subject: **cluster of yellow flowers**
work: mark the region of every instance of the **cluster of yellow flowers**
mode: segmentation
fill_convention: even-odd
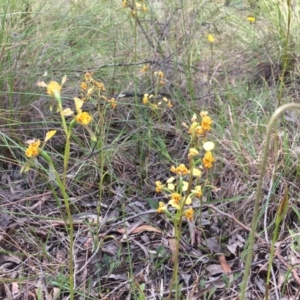
[[[171,166],[170,171],[176,175],[171,177],[164,184],[160,181],[155,182],[156,187],[155,190],[158,193],[163,193],[170,196],[167,206],[164,202],[160,202],[157,211],[159,213],[166,212],[169,205],[177,210],[181,211],[183,216],[184,214],[188,220],[193,220],[193,208],[188,206],[192,205],[193,199],[196,198],[201,199],[202,195],[202,186],[199,184],[202,176],[202,170],[207,173],[208,169],[212,168],[215,159],[212,152],[214,148],[214,142],[206,141],[207,133],[211,130],[211,126],[213,122],[206,111],[202,111],[200,114],[201,120],[198,120],[198,116],[194,114],[191,120],[191,125],[187,126],[184,122],[184,126],[188,128],[188,132],[191,136],[191,147],[188,152],[189,168],[182,164],[178,166]],[[199,148],[204,149],[205,153],[202,159],[200,158]]]
[[[156,103],[150,102],[153,100],[155,100],[155,96],[152,94],[144,94],[142,101],[144,105],[148,105],[153,109],[157,109],[164,103],[168,108],[172,108],[173,106],[171,100],[170,101],[167,97],[163,97],[162,100],[163,101],[159,101]]]
[[[90,99],[93,95],[97,96],[106,91],[105,86],[102,82],[96,81],[93,77],[93,73],[91,73],[87,72],[84,77],[84,81],[81,83],[80,87],[82,92],[81,97],[81,98],[84,102]],[[102,99],[109,103],[113,109],[116,108],[117,104],[115,98],[108,99],[105,95],[101,95],[101,99]]]
[[[211,126],[213,122],[209,116],[207,111],[201,111],[200,114],[201,120],[198,120],[198,115],[194,114],[191,120],[192,123],[189,128],[184,122],[183,125],[188,128],[188,133],[191,134],[192,138],[192,143],[196,145],[199,145],[199,140],[200,138],[203,142],[204,140],[203,148],[206,152],[202,160],[203,166],[206,170],[212,168],[212,165],[215,160],[211,151],[212,150],[214,149],[214,143],[212,142],[206,142],[207,134],[211,129]],[[191,156],[195,156],[199,154],[197,149],[192,147],[189,151],[189,155],[188,159]]]
[[[163,105],[164,104],[169,108],[173,107],[171,100],[166,97],[157,97],[153,94],[151,94],[145,93],[143,96],[142,101],[144,105],[148,105],[153,109],[157,109]],[[156,79],[156,87],[161,86],[165,84],[164,74],[161,70],[153,73],[153,74]],[[149,71],[151,67],[147,64],[143,66],[143,67],[140,71],[141,75]],[[163,99],[162,100],[161,102],[160,99],[157,103],[157,98]]]
[[[201,121],[198,120],[198,117],[195,113],[190,121],[192,122],[189,128],[184,122],[183,125],[184,126],[188,128],[188,133],[192,135],[192,139],[194,143],[198,137],[203,137],[205,141],[206,135],[206,133],[210,131],[212,123],[213,123],[211,119],[208,115],[208,112],[206,111],[201,111],[200,113]]]
[[[159,71],[154,72],[154,75],[158,80],[159,85],[164,86],[162,85],[166,85],[165,84],[164,74],[161,70]]]
[[[74,118],[77,122],[82,124],[83,125],[87,125],[91,122],[92,118],[89,113],[85,112],[82,111],[82,107],[84,103],[84,100],[75,97],[74,100],[77,113]],[[52,97],[52,101],[55,101],[56,95],[58,95],[60,100],[60,94],[62,87],[66,80],[66,77],[64,77],[61,84],[57,83],[56,81],[52,81],[48,84],[42,81],[43,82],[38,82],[38,86],[42,87],[46,87],[47,91],[48,94]],[[63,109],[62,106],[61,101],[57,101],[58,106],[57,107],[57,112],[61,112],[62,115],[66,116],[70,116],[74,115],[74,112],[69,108]],[[52,103],[50,106],[50,110],[52,111]]]
[[[146,73],[149,69],[150,71],[150,65],[148,64],[144,64],[141,70],[140,71],[141,74]]]
[[[129,7],[131,11],[131,14],[133,17],[136,16],[139,11],[146,13],[148,10],[143,0],[138,2],[139,1],[132,1],[122,0],[123,7],[125,8]],[[140,2],[142,3],[139,3]]]
[[[70,108],[63,109],[60,95],[62,87],[66,80],[66,76],[62,80],[61,84],[57,83],[56,81],[52,81],[47,84],[44,82],[38,82],[38,86],[47,88],[47,93],[52,97],[52,101],[56,102],[57,106],[57,112],[59,112],[63,118],[67,116],[74,116],[74,120],[70,122],[70,128],[77,122],[86,128],[86,130],[90,133],[92,141],[96,141],[96,137],[88,126],[88,125],[92,120],[92,116],[88,112],[82,111],[82,107],[84,103],[84,100],[75,97],[74,99],[76,111],[76,115]],[[45,145],[46,142],[56,134],[56,130],[52,130],[47,133],[43,143],[40,148],[41,141],[35,139],[27,141],[28,146],[25,152],[26,156],[32,159],[39,155]],[[30,168],[30,162],[24,166],[21,171],[28,171]],[[50,104],[50,109],[52,112],[53,105],[54,104]]]
[[[156,71],[152,73],[158,84],[158,85],[162,86],[165,85],[166,82],[164,73],[160,70],[158,71]],[[149,64],[145,64],[140,71],[140,74],[143,74],[149,71],[151,71],[151,68]]]
[[[156,212],[161,213],[167,211],[169,205],[177,210],[182,211],[189,221],[193,219],[193,211],[192,206],[185,210],[184,211],[184,207],[191,205],[194,197],[202,198],[202,193],[201,186],[197,186],[192,191],[189,187],[189,182],[184,179],[188,176],[194,176],[190,175],[190,171],[183,163],[177,167],[173,166],[171,167],[171,171],[177,175],[169,178],[165,185],[160,181],[155,181],[156,187],[155,191],[158,193],[166,193],[170,199],[167,205],[163,202],[159,202],[159,206]]]
[[[90,98],[95,91],[105,92],[105,88],[104,84],[93,79],[93,73],[91,73],[87,72],[84,76],[84,80],[81,84],[80,86],[83,93],[84,93],[83,98],[83,100],[86,100]]]

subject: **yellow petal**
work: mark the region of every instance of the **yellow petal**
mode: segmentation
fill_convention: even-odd
[[[88,89],[87,94],[89,96],[91,96],[93,92],[94,88],[95,87],[92,87]]]
[[[189,196],[188,196],[185,202],[186,205],[191,205],[192,203],[192,198]]]
[[[76,97],[74,98],[75,104],[75,106],[78,113],[82,112],[81,111],[81,107],[82,107],[84,102],[82,102],[84,101]]]
[[[169,204],[173,207],[177,209],[178,211],[180,208],[180,206],[173,200],[171,200],[167,203]]]
[[[33,145],[33,147],[39,147],[41,142],[39,141],[41,140],[33,139],[32,140],[28,140],[27,139],[26,144]]]
[[[51,81],[47,86],[47,93],[52,96],[55,96],[55,93],[60,93],[61,91],[61,85],[59,84],[55,81]]]
[[[202,173],[201,170],[197,169],[198,168],[193,168],[192,173],[193,176],[197,177],[201,177]]]
[[[37,141],[36,139],[28,139],[30,140],[26,140],[25,143],[25,144],[29,145]]]
[[[204,150],[208,152],[209,151],[213,150],[215,146],[216,145],[212,142],[208,142],[210,141],[206,142],[203,144],[203,146]]]
[[[167,210],[167,206],[162,202],[159,202],[159,206],[157,210],[158,213],[161,213]]]
[[[66,82],[67,78],[66,74],[62,79],[61,86]]]
[[[175,189],[175,185],[171,183],[170,182],[167,186],[167,187],[170,191],[174,191]]]
[[[201,110],[200,115],[203,119],[205,116],[208,116],[208,111],[202,111]]]
[[[184,192],[188,190],[189,183],[186,181],[181,182],[183,183],[182,190]]]
[[[176,171],[175,165],[174,167],[173,165],[170,169],[171,172],[175,173]]]
[[[192,124],[193,123],[197,121],[197,115],[194,113],[191,119]]]
[[[52,138],[56,133],[56,130],[51,130],[53,131],[50,131],[46,133],[45,142]]]
[[[63,110],[62,114],[65,116],[70,116],[74,115],[74,112],[69,108],[67,108]]]
[[[175,179],[175,177],[171,176],[173,177],[170,177],[167,181],[167,183],[172,183]]]
[[[47,84],[43,81],[39,82],[37,82],[37,86],[42,87],[47,87]]]
[[[197,122],[193,122],[190,127],[189,129],[189,133],[192,134],[194,134],[195,130],[199,125],[199,123]]]
[[[191,149],[190,147],[188,156],[189,158],[197,155],[200,153],[196,150],[198,149],[192,148]]]
[[[189,128],[187,124],[184,122],[182,122],[182,126],[186,127],[184,128]]]
[[[202,187],[200,186],[196,186],[194,190],[192,190],[193,195],[199,198],[203,197],[202,196]]]

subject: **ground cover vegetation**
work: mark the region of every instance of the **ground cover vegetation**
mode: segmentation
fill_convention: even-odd
[[[296,2],[274,0],[248,1],[114,0],[110,1],[78,0],[63,1],[43,0],[5,0],[0,3],[0,283],[0,299],[298,299],[300,294],[299,253],[299,115],[299,38],[300,8]]]

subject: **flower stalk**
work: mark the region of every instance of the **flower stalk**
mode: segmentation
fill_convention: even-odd
[[[172,166],[170,170],[175,176],[170,177],[164,185],[160,181],[156,181],[156,187],[155,191],[158,193],[167,193],[171,199],[166,206],[163,202],[159,202],[158,213],[166,213],[166,216],[172,220],[174,224],[175,247],[172,258],[173,265],[173,272],[170,284],[169,294],[166,300],[171,300],[174,291],[176,300],[180,299],[179,277],[179,266],[180,244],[183,228],[184,217],[192,226],[194,217],[194,211],[191,205],[194,199],[202,199],[202,186],[200,185],[202,173],[201,168],[208,174],[208,170],[212,167],[215,160],[211,151],[214,149],[214,143],[206,141],[207,134],[211,129],[212,121],[207,112],[201,112],[199,116],[203,119],[199,121],[195,113],[192,118],[190,127],[183,123],[183,125],[187,128],[190,135],[190,145],[188,155],[189,169],[183,163],[176,167]],[[168,212],[168,206],[175,208],[175,212]],[[205,151],[205,155],[201,159],[201,152]],[[205,184],[209,181],[206,177]]]
[[[249,236],[249,244],[248,248],[244,274],[243,280],[241,285],[241,289],[240,300],[246,300],[245,296],[247,287],[247,283],[249,278],[251,263],[253,252],[255,233],[257,225],[259,212],[259,204],[262,197],[262,186],[263,178],[265,173],[268,155],[271,135],[274,125],[282,113],[289,109],[295,109],[300,110],[300,104],[294,103],[288,103],[277,108],[271,117],[267,127],[266,137],[263,154],[261,164],[259,177],[257,187],[254,206],[250,235]]]
[[[81,124],[89,133],[92,141],[96,140],[95,136],[92,131],[88,126],[92,119],[89,113],[81,111],[84,103],[83,99],[74,98],[75,105],[77,113],[67,126],[66,116],[73,116],[74,112],[69,108],[63,110],[63,106],[61,96],[61,89],[66,80],[66,76],[62,80],[61,85],[54,81],[52,81],[48,84],[39,81],[38,86],[47,88],[47,93],[51,96],[52,100],[50,106],[51,112],[54,106],[57,108],[56,112],[59,112],[61,117],[61,125],[65,134],[65,147],[63,160],[63,173],[61,177],[56,169],[52,160],[47,152],[43,149],[47,141],[55,135],[56,130],[49,131],[47,134],[41,147],[40,148],[41,142],[35,139],[27,142],[29,145],[24,154],[31,159],[22,167],[21,172],[27,172],[30,168],[32,161],[39,155],[43,157],[48,164],[50,168],[54,173],[56,182],[62,194],[66,211],[66,217],[64,212],[62,212],[62,217],[65,223],[65,227],[69,237],[69,281],[70,299],[74,300],[74,262],[73,258],[74,238],[74,234],[73,221],[69,199],[69,196],[66,189],[67,183],[67,175],[70,157],[70,150],[72,130],[76,123]],[[95,81],[94,84],[100,88],[104,88],[102,84]],[[56,194],[53,188],[54,195],[56,198]],[[90,93],[88,89],[87,94]]]

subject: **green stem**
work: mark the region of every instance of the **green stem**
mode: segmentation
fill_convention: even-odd
[[[275,222],[275,227],[273,235],[270,253],[269,259],[268,274],[267,272],[266,287],[265,300],[268,300],[268,294],[269,288],[270,278],[274,256],[275,248],[275,243],[278,237],[278,233],[280,224],[281,222],[284,218],[287,212],[288,208],[288,203],[289,199],[288,192],[288,187],[286,184],[284,196],[281,202],[277,211]]]
[[[175,300],[179,299],[179,290],[178,286],[179,280],[178,282],[179,262],[179,253],[181,234],[181,225],[182,215],[180,210],[177,210],[175,217],[174,225],[175,227],[175,251],[172,257],[173,259],[174,266],[173,268],[173,272],[170,284],[169,293],[167,300],[171,300],[173,288],[174,285],[175,289]]]
[[[67,135],[68,130],[64,115],[63,114],[63,110],[61,97],[59,93],[57,92],[55,92],[55,97],[57,101],[58,105],[59,113],[60,111],[63,127],[64,131]]]
[[[278,229],[279,231],[280,219],[278,222],[278,216],[277,216],[275,224],[275,228],[273,236],[272,241],[270,252],[268,269],[267,274],[266,285],[265,300],[268,300],[268,295],[270,279],[271,272],[273,259],[274,257],[275,248],[275,244],[277,237]]]
[[[191,192],[193,181],[193,174],[190,172],[193,172],[194,164],[193,158],[191,156],[189,159],[189,167],[190,173],[188,185],[188,188],[186,192],[186,195],[183,202],[181,204],[181,211],[182,211],[185,204],[185,202],[190,194]]]
[[[68,132],[66,136],[65,150],[64,155],[64,165],[63,178],[63,182],[65,188],[67,182],[66,182],[68,167],[69,160],[70,148],[70,133]]]
[[[41,150],[40,154],[48,163],[53,170],[55,175],[56,181],[60,189],[63,196],[64,202],[66,208],[67,214],[67,220],[64,215],[63,213],[63,218],[65,222],[66,229],[67,229],[70,241],[69,256],[69,274],[70,296],[70,300],[74,300],[74,273],[73,252],[74,237],[73,222],[69,202],[69,198],[66,192],[65,184],[62,182],[56,169],[55,168],[52,160],[45,150]]]
[[[68,167],[70,150],[70,143],[71,133],[71,129],[72,128],[68,129],[63,111],[62,103],[61,98],[59,93],[55,93],[55,97],[58,103],[58,107],[61,117],[61,119],[64,131],[66,136],[66,140],[64,156],[64,161],[63,178],[63,182],[65,188],[66,186],[66,180]]]
[[[167,300],[171,300],[172,293],[173,289],[174,286],[175,288],[175,300],[177,300],[179,295],[178,294],[178,286],[179,280],[178,282],[179,261],[179,251],[181,235],[181,231],[182,207],[182,203],[184,203],[185,199],[186,198],[183,198],[179,208],[176,212],[174,220],[175,234],[175,251],[172,257],[173,263],[174,263],[173,272],[170,284],[169,293]],[[179,194],[182,195],[182,183],[183,179],[184,178],[180,177],[179,182]]]
[[[245,270],[242,284],[241,285],[241,293],[240,300],[245,300],[245,295],[247,286],[247,282],[249,277],[251,262],[252,258],[255,233],[257,225],[259,210],[259,206],[262,194],[262,183],[266,167],[267,160],[268,156],[269,147],[272,130],[274,124],[282,113],[288,109],[300,109],[300,104],[294,103],[288,103],[276,109],[271,118],[267,126],[266,138],[265,143],[262,159],[259,178],[256,193],[256,197],[254,205],[253,215],[250,234],[249,239],[249,244],[247,252],[248,252],[246,260]]]
[[[167,300],[170,300],[172,295],[172,289],[174,285],[175,287],[175,300],[179,299],[178,277],[179,267],[179,252],[181,236],[182,226],[182,222],[183,212],[186,200],[191,191],[193,180],[193,176],[190,172],[188,188],[186,192],[186,194],[183,198],[180,204],[180,208],[176,213],[174,224],[175,228],[175,252],[173,256],[173,260],[174,264],[172,278],[170,283],[170,287],[169,294]],[[189,167],[191,173],[193,169],[193,159],[194,158],[190,157],[189,162]],[[179,192],[181,196],[182,194],[183,179],[181,176],[180,179],[180,190]]]
[[[100,98],[100,93],[98,96],[98,101],[97,106],[99,119],[98,123],[99,129],[100,130],[99,135],[96,146],[99,151],[98,163],[99,165],[100,170],[99,183],[99,202],[97,206],[97,228],[100,228],[100,218],[102,202],[103,190],[103,186],[104,178],[106,173],[104,172],[105,158],[105,154],[103,146],[105,143],[105,118],[107,107],[101,107]]]
[[[61,180],[58,173],[55,168],[51,159],[46,152],[44,153],[44,157],[53,169],[55,174],[56,180],[62,193],[67,213],[67,218],[63,217],[65,222],[66,230],[68,227],[68,233],[70,241],[69,256],[69,273],[70,295],[70,300],[74,300],[74,269],[73,254],[74,234],[73,221],[69,201],[69,197],[66,191],[66,182],[68,167],[70,152],[70,148],[71,130],[73,126],[74,122],[71,122],[69,129],[68,129],[63,111],[62,102],[60,94],[56,91],[55,97],[57,101],[59,110],[61,117],[62,124],[66,137],[64,157],[63,182]],[[48,156],[48,160],[46,157]]]

